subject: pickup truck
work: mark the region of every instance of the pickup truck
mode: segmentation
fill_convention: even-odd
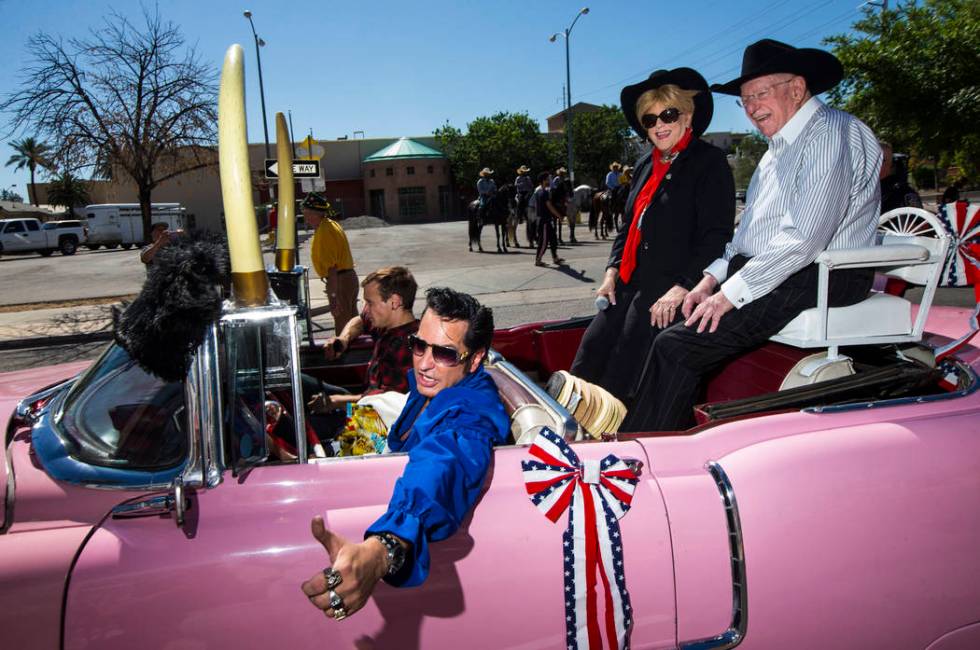
[[[87,233],[83,222],[78,220],[55,221],[43,223],[35,218],[0,219],[0,254],[37,252],[46,257],[51,255],[55,250],[60,250],[63,255],[73,255],[80,244],[86,241]]]

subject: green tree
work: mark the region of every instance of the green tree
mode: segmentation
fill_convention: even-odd
[[[90,201],[87,183],[68,171],[64,171],[50,182],[48,189],[48,200],[50,204],[68,206],[70,217],[75,218],[74,207],[87,205]]]
[[[44,142],[40,142],[31,137],[26,137],[18,141],[12,142],[11,145],[16,153],[8,159],[6,166],[12,166],[18,171],[26,167],[30,173],[30,182],[29,191],[32,205],[37,205],[35,182],[35,175],[38,167],[49,168],[53,165],[50,158],[51,147]]]
[[[594,186],[601,184],[612,162],[633,163],[626,158],[630,155],[629,141],[631,130],[620,108],[615,106],[605,105],[598,110],[573,114],[574,160],[574,170],[576,174],[576,183],[588,183]]]
[[[835,36],[826,39],[844,66],[845,78],[831,94],[831,102],[863,119],[880,138],[890,141],[896,149],[908,151],[916,161],[936,160],[940,169],[955,165],[967,179],[976,181],[980,175],[980,84],[980,4],[974,0],[924,0],[900,3],[896,9],[878,12],[866,9],[864,18],[853,25],[854,33]]]
[[[18,203],[23,203],[23,197],[16,192],[11,190],[6,189],[2,189],[0,192],[0,200],[4,201],[8,201]]]
[[[163,20],[157,11],[144,9],[142,25],[134,25],[119,13],[112,13],[86,37],[67,39],[43,33],[32,36],[27,43],[33,61],[24,69],[21,89],[5,97],[0,107],[9,116],[12,132],[37,132],[56,144],[55,158],[61,167],[75,171],[86,166],[104,175],[110,169],[133,180],[142,212],[145,233],[151,231],[151,193],[160,183],[195,169],[216,164],[215,140],[217,95],[215,67],[201,62],[195,48],[186,46],[184,37],[177,25]]]
[[[736,148],[735,155],[735,160],[733,172],[736,189],[746,189],[757,166],[759,161],[768,148],[768,142],[757,132],[752,132],[743,137]]]
[[[489,167],[494,170],[497,183],[511,182],[516,175],[516,169],[521,165],[530,166],[533,176],[543,170],[552,170],[563,157],[563,141],[542,134],[537,123],[526,113],[501,112],[488,117],[480,117],[469,123],[465,133],[448,123],[433,132],[447,157],[454,177],[458,185],[469,187],[474,185],[482,168]]]

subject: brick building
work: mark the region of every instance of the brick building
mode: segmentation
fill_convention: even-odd
[[[455,217],[448,161],[441,152],[408,138],[401,139],[363,159],[364,190],[368,199],[368,214],[400,223]]]

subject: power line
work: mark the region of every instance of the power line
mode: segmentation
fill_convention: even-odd
[[[795,23],[820,10],[835,0],[826,0],[822,3],[815,5],[806,11],[795,15],[782,18],[767,26],[750,33],[744,38],[747,43],[764,34],[773,34]],[[714,51],[695,61],[702,69],[707,69],[721,61],[729,59],[736,54],[739,50],[744,49],[744,45],[736,45],[735,47],[725,46]]]
[[[845,19],[849,19],[854,13],[859,13],[859,9],[851,9],[824,23],[801,34],[796,35],[791,40],[798,42],[820,32],[833,24],[840,22]],[[737,64],[715,75],[715,77],[726,78],[732,74],[740,70],[741,65]]]
[[[697,51],[703,47],[716,42],[718,38],[727,35],[731,37],[734,31],[776,8],[789,2],[791,0],[777,0],[755,14],[750,15],[734,24],[727,27],[696,43],[690,47],[670,56],[676,60],[691,52]],[[582,93],[576,93],[580,98],[615,87],[621,87],[625,84],[648,76],[650,71],[648,67],[613,83]],[[740,36],[735,36],[735,38],[745,40]]]
[[[704,70],[734,55],[745,47],[745,43],[762,34],[771,34],[790,26],[831,4],[835,0],[827,0],[814,6],[803,12],[785,16],[747,34],[735,34],[738,29],[756,21],[760,16],[768,14],[786,4],[790,0],[778,0],[767,5],[762,9],[694,44],[690,47],[670,56],[675,60],[680,60],[684,55],[703,49],[704,46],[717,43],[719,37],[727,35],[726,44],[686,65]],[[610,84],[580,93],[576,93],[577,98],[581,98],[638,81],[649,74],[649,70],[643,70]],[[825,28],[859,12],[859,7],[849,10],[805,32],[790,39],[797,42],[818,33]],[[740,70],[741,64],[739,63],[713,76],[719,78]]]

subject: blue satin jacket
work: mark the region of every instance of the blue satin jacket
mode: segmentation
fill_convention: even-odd
[[[492,378],[482,366],[452,387],[440,391],[425,410],[419,414],[427,399],[417,391],[414,373],[408,372],[409,397],[405,407],[388,434],[388,445],[391,451],[408,451],[409,459],[402,476],[397,481],[386,513],[367,529],[365,536],[381,532],[389,532],[413,544],[405,565],[398,574],[386,579],[391,585],[408,587],[421,584],[427,577],[430,567],[429,543],[446,539],[455,533],[479,497],[492,457],[492,447],[507,442],[510,426],[509,419]],[[405,440],[400,439],[407,429],[410,433]]]

